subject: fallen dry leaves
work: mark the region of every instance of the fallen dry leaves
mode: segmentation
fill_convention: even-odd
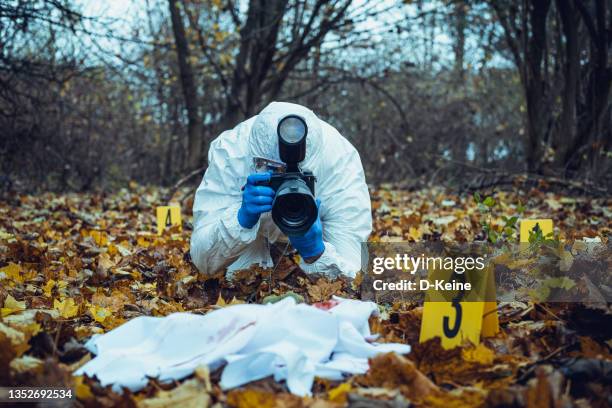
[[[417,369],[415,364],[407,358],[393,353],[389,353],[376,357],[370,361],[370,371],[356,380],[358,384],[368,387],[379,387],[391,389],[399,389],[401,393],[412,400],[422,399],[434,393],[440,392],[440,389],[427,377],[422,372]]]
[[[272,257],[280,263],[274,273],[257,267],[238,273],[232,282],[200,276],[189,260],[190,200],[182,206],[185,220],[182,230],[174,229],[159,237],[155,230],[154,211],[166,191],[133,185],[116,193],[15,196],[0,204],[0,385],[60,385],[74,388],[80,404],[87,406],[165,407],[170,406],[310,407],[386,407],[561,406],[605,406],[611,402],[610,381],[612,314],[608,306],[553,304],[500,304],[501,333],[477,346],[468,344],[449,350],[442,349],[438,340],[417,343],[423,310],[418,304],[397,302],[381,305],[381,318],[371,318],[371,328],[384,341],[407,342],[414,347],[409,356],[383,355],[372,360],[370,373],[336,382],[317,380],[311,398],[300,398],[287,393],[285,386],[266,379],[226,393],[218,387],[219,373],[198,372],[178,384],[159,384],[154,380],[141,392],[117,394],[90,378],[74,377],[70,374],[92,357],[81,345],[92,335],[105,332],[138,315],[162,316],[179,311],[202,313],[232,304],[277,299],[288,293],[309,303],[326,302],[334,295],[360,298],[360,278],[353,282],[306,275],[298,268],[295,254],[279,258],[283,248],[272,248]],[[384,187],[371,193],[374,222],[373,241],[478,240],[485,238],[482,213],[470,195],[450,194],[436,188],[410,192]],[[551,217],[563,238],[598,237],[608,241],[612,227],[612,203],[608,200],[560,196],[535,189],[494,192],[488,202],[496,202],[495,210],[486,214],[489,227],[503,235],[506,220],[524,206],[524,218]]]

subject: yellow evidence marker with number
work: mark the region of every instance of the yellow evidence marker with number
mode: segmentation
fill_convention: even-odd
[[[181,217],[181,211],[179,205],[173,206],[161,206],[157,207],[157,227],[158,235],[161,235],[165,229],[175,225],[182,226]]]
[[[491,267],[482,272],[484,279],[469,279],[476,289],[464,299],[464,293],[458,293],[451,302],[443,301],[443,297],[434,291],[427,292],[423,310],[422,322],[419,341],[423,342],[434,337],[440,337],[442,347],[447,349],[461,345],[464,341],[469,341],[474,344],[479,344],[481,336],[486,337],[494,336],[499,330],[499,323],[496,302],[489,299],[495,299],[495,282],[494,269]],[[429,278],[438,277],[438,273],[434,271]],[[473,299],[486,299],[490,301],[477,301]],[[460,275],[461,279],[465,281],[465,276]]]
[[[422,319],[422,323],[419,342],[423,342],[434,337],[440,337],[441,341],[442,347],[446,349],[461,345],[464,341],[468,340],[474,344],[479,344],[484,312],[484,302],[425,302]]]
[[[540,230],[542,234],[545,238],[553,232],[553,224],[552,219],[521,219],[520,222],[520,243],[529,243],[529,236],[531,231],[535,232]]]

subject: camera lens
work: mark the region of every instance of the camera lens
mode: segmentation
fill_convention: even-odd
[[[295,178],[284,181],[277,191],[273,205],[272,212],[272,217],[279,229],[288,235],[299,235],[307,232],[316,220],[318,211],[314,197],[305,182],[299,178]]]
[[[306,207],[302,204],[304,204],[303,198],[298,194],[289,194],[282,197],[279,204],[283,207],[284,211],[284,217],[291,222],[299,222],[304,216],[306,212]]]

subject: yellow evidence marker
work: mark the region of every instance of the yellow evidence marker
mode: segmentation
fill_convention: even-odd
[[[180,206],[176,205],[172,205],[170,206],[161,206],[157,207],[157,227],[158,235],[161,235],[165,229],[175,225],[182,226],[181,217],[181,213]]]
[[[466,296],[462,293],[458,293],[451,302],[443,301],[444,297],[435,291],[427,291],[423,312],[419,342],[423,342],[434,337],[440,337],[442,348],[449,349],[460,345],[465,341],[469,341],[474,344],[479,344],[481,336],[486,337],[494,336],[499,330],[499,323],[497,309],[497,302],[489,299],[495,299],[496,294],[494,270],[492,265],[479,273],[483,274],[484,279],[472,279],[468,280],[474,285],[474,291]],[[429,275],[439,278],[437,271]],[[458,275],[464,282],[466,276]],[[490,301],[479,301],[474,299],[486,299]]]
[[[520,222],[520,243],[529,243],[529,238],[530,232],[540,230],[543,236],[546,237],[553,232],[553,224],[552,219],[521,219]]]

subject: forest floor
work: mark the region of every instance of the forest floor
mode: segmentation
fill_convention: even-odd
[[[296,264],[296,255],[283,256],[273,275],[256,267],[237,275],[233,282],[200,277],[189,259],[189,241],[191,232],[190,199],[183,202],[183,226],[158,237],[155,225],[155,207],[160,204],[166,190],[134,185],[113,194],[48,194],[8,197],[0,205],[0,385],[59,386],[72,387],[80,404],[87,406],[206,406],[214,404],[244,407],[332,407],[348,405],[356,407],[521,407],[612,406],[612,310],[609,304],[523,303],[499,304],[500,333],[476,346],[468,343],[445,351],[437,338],[419,344],[422,304],[397,302],[381,305],[381,317],[371,319],[371,327],[384,340],[411,344],[412,352],[404,357],[390,354],[372,358],[370,372],[338,382],[316,379],[312,397],[301,398],[287,392],[286,387],[268,378],[224,393],[219,386],[219,371],[198,370],[195,375],[174,384],[160,384],[152,380],[142,392],[118,394],[100,386],[95,379],[72,376],[73,372],[93,357],[82,345],[93,334],[104,333],[139,315],[161,316],[180,311],[203,313],[245,301],[261,303],[266,296],[293,292],[302,296],[308,304],[327,300],[333,295],[361,298],[359,281],[329,280],[304,274]],[[384,187],[372,192],[373,241],[483,240],[487,229],[501,239],[516,239],[514,223],[507,229],[509,218],[553,218],[556,234],[564,240],[599,237],[607,243],[612,231],[612,200],[564,196],[546,192],[546,187],[492,192],[476,200],[470,194],[456,195],[435,188],[410,192]]]

